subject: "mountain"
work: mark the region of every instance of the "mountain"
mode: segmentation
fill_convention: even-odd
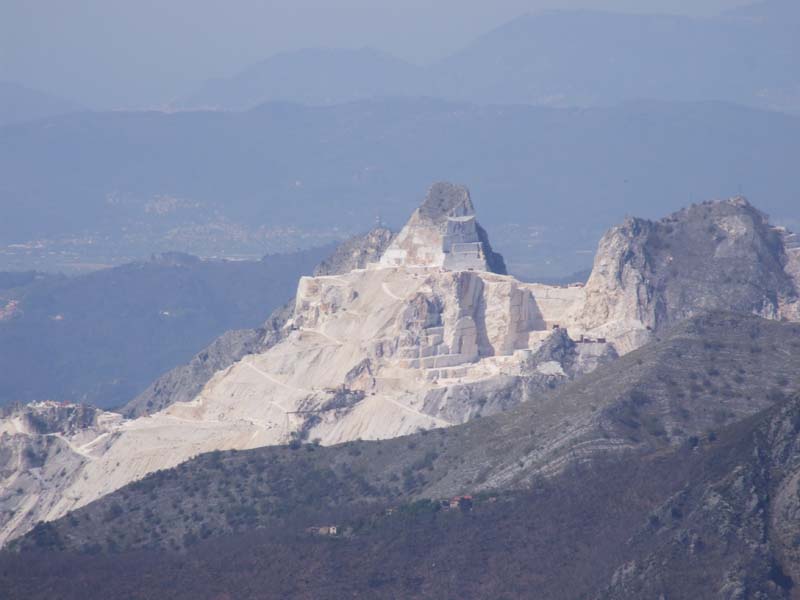
[[[393,57],[369,48],[355,49],[331,49],[315,48],[279,54],[253,66],[230,78],[216,79],[205,83],[202,88],[175,104],[179,108],[191,108],[237,110],[249,109],[265,102],[284,101],[315,105],[335,104],[386,96],[419,95],[422,90],[419,86],[419,68]]]
[[[372,227],[376,216],[397,230],[414,208],[418,190],[439,178],[468,182],[472,190],[495,207],[483,220],[510,272],[530,281],[588,269],[597,239],[625,213],[654,218],[677,209],[694,199],[727,198],[743,190],[779,223],[797,218],[798,174],[792,157],[800,155],[800,118],[721,104],[638,103],[612,108],[576,110],[523,107],[487,107],[420,100],[385,100],[315,108],[273,103],[245,113],[102,113],[80,114],[0,130],[0,178],[7,211],[0,223],[0,260],[21,270],[46,268],[36,260],[65,262],[70,255],[79,263],[124,260],[178,247],[204,256],[255,255],[329,243]]]
[[[0,127],[8,125],[27,122],[83,110],[76,104],[49,94],[6,81],[0,81]]]
[[[615,356],[610,344],[576,345],[561,331],[550,332],[549,323],[580,295],[582,289],[527,285],[484,269],[504,263],[492,250],[484,231],[476,222],[471,198],[465,188],[437,183],[404,229],[390,243],[379,262],[341,274],[301,278],[291,316],[276,333],[266,330],[260,350],[218,370],[194,396],[186,391],[181,373],[166,378],[178,386],[156,384],[151,409],[181,398],[158,412],[129,420],[101,413],[81,432],[47,437],[46,443],[61,447],[57,454],[44,453],[45,469],[65,469],[65,477],[49,481],[35,477],[24,467],[11,476],[24,493],[10,498],[15,515],[3,523],[5,536],[48,514],[53,518],[158,469],[171,467],[205,450],[254,447],[319,437],[326,445],[361,437],[384,438],[454,423],[505,409],[537,390],[544,391]],[[8,415],[4,421],[12,456],[20,457],[43,442],[39,431],[23,424],[53,409],[49,404],[32,404]],[[148,411],[147,401],[140,399],[126,413],[137,415]],[[207,369],[196,379],[200,385],[206,381]],[[159,400],[162,387],[170,392],[164,401]],[[198,388],[189,377],[189,390]]]
[[[0,405],[37,400],[84,402],[105,408],[121,406],[139,394],[161,373],[184,362],[224,331],[257,325],[274,309],[291,297],[298,278],[310,271],[332,249],[320,248],[283,255],[270,255],[259,261],[204,260],[176,253],[155,256],[150,260],[72,277],[30,274],[28,282],[8,273],[6,285],[0,279],[0,337]]]
[[[498,435],[497,463],[482,477],[487,485],[508,485],[522,475],[519,468],[536,463],[539,471],[557,470],[578,440],[586,452],[629,447],[631,436],[657,442],[679,441],[717,422],[748,415],[765,405],[757,400],[764,378],[748,391],[745,375],[752,368],[775,379],[778,396],[791,381],[782,374],[793,372],[791,341],[797,327],[787,325],[763,336],[763,327],[725,318],[697,323],[687,339],[669,346],[656,362],[667,365],[670,354],[682,355],[701,342],[744,370],[717,380],[721,367],[709,364],[706,374],[697,371],[681,405],[710,392],[709,411],[693,416],[690,404],[678,411],[669,393],[656,403],[649,390],[628,388],[615,397],[610,390],[629,381],[621,370],[601,370],[610,380],[592,383],[585,393],[609,395],[587,401],[574,386],[570,397],[553,397],[553,390],[587,374],[644,345],[657,354],[663,347],[651,345],[675,323],[667,318],[650,321],[650,307],[671,303],[676,284],[697,281],[715,264],[729,277],[724,297],[703,293],[685,295],[682,306],[663,313],[676,319],[716,309],[735,309],[774,318],[792,318],[799,288],[789,234],[771,229],[761,214],[740,199],[692,208],[654,223],[639,223],[653,235],[625,237],[627,224],[610,232],[599,247],[595,268],[586,287],[527,284],[501,273],[503,264],[477,221],[469,192],[460,186],[438,182],[377,261],[343,273],[301,278],[292,312],[276,322],[267,343],[235,362],[238,354],[216,364],[185,389],[181,378],[151,407],[138,403],[132,420],[100,412],[83,429],[43,435],[34,424],[56,408],[44,403],[10,412],[2,422],[8,476],[19,492],[5,496],[4,538],[20,535],[40,519],[52,520],[159,469],[171,468],[203,452],[312,441],[328,445],[359,439],[386,439],[428,429],[454,426],[524,405],[546,407],[548,441],[536,447],[494,423],[485,425]],[[427,491],[450,494],[476,478],[475,464],[486,464],[486,443],[458,451],[468,470],[452,470]],[[651,249],[668,247],[663,237],[674,234],[688,255],[675,250],[675,261]],[[703,340],[707,328],[731,331],[736,340]],[[784,351],[762,352],[769,337],[783,340]],[[699,213],[708,215],[716,227],[694,225]],[[585,408],[624,398],[605,412]],[[358,259],[379,253],[343,251]],[[640,288],[651,280],[658,285],[645,295]],[[669,270],[674,261],[685,269],[679,275]],[[611,310],[598,311],[603,293]],[[761,297],[776,301],[771,312]],[[653,263],[639,260],[653,252]],[[670,375],[663,385],[678,385]],[[608,264],[617,264],[621,271],[609,271]],[[521,444],[528,459],[518,458]],[[628,358],[618,369],[631,368]]]
[[[800,21],[795,3],[788,0],[773,0],[739,8],[708,19],[658,14],[626,14],[586,10],[547,11],[524,15],[481,36],[452,55],[421,68],[368,49],[353,50],[311,49],[277,55],[226,79],[213,80],[176,106],[181,107],[241,110],[275,100],[314,104],[329,104],[390,96],[422,96],[480,103],[561,106],[600,106],[645,99],[664,101],[722,101],[775,110],[800,111],[800,85],[796,28]]]
[[[797,22],[794,3],[775,2],[752,7],[749,14],[760,15],[760,19],[729,15],[703,19],[662,15],[630,15],[591,11],[552,11],[523,16],[485,35],[436,66],[437,85],[434,96],[488,103],[525,103],[564,106],[597,106],[642,99],[665,101],[724,101],[765,108],[797,112],[800,108],[800,88],[797,38],[788,22]]]
[[[284,328],[293,315],[295,302],[294,298],[286,304],[276,309],[260,328],[243,330],[227,331],[194,357],[188,364],[178,366],[158,378],[145,390],[124,407],[123,412],[129,418],[157,412],[176,402],[186,402],[192,400],[217,372],[224,370],[248,355],[266,351],[282,339],[285,334]],[[393,239],[392,231],[378,226],[366,234],[354,237],[337,246],[333,253],[317,265],[313,272],[315,276],[335,275],[366,267],[368,263],[377,261]]]
[[[720,309],[746,314],[758,314],[766,318],[800,319],[800,238],[784,229],[772,227],[765,216],[742,198],[734,198],[726,202],[711,202],[689,207],[656,222],[629,218],[620,226],[611,229],[601,240],[592,273],[586,285],[586,301],[573,316],[578,324],[587,329],[600,329],[601,335],[614,336],[622,329],[628,331],[633,347],[641,344],[636,338],[645,337],[705,310]]]
[[[789,598],[798,573],[795,547],[800,407],[797,374],[798,325],[716,312],[689,320],[665,337],[563,388],[556,396],[453,428],[377,442],[356,442],[334,447],[283,447],[204,455],[173,470],[157,473],[50,524],[41,524],[17,545],[22,554],[0,554],[3,587],[27,597],[71,598],[84,593],[140,597],[169,588],[177,598],[235,596],[336,598],[365,592],[375,597],[517,597],[548,598],[737,597]],[[455,509],[443,510],[439,499],[473,493]],[[337,524],[340,533],[332,537],[306,530],[319,524]],[[763,344],[763,352],[751,353],[752,344]]]
[[[763,21],[770,21],[772,25],[776,26],[780,25],[789,27],[797,25],[800,21],[800,9],[796,3],[789,0],[763,0],[754,3],[734,8],[727,11],[722,15],[726,17],[753,19]]]

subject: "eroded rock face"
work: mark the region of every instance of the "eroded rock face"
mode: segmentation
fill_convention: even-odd
[[[380,262],[382,266],[429,267],[441,267],[451,270],[467,270],[488,271],[505,274],[505,265],[501,256],[493,252],[485,232],[476,221],[474,208],[468,191],[465,187],[447,183],[437,183],[431,187],[425,200],[383,255]]]
[[[85,406],[46,401],[6,408],[0,420],[0,545],[16,532],[28,529],[32,526],[32,518],[40,518],[62,502],[64,490],[77,483],[90,456],[123,421],[120,415]]]
[[[780,236],[783,248],[783,252],[784,270],[790,279],[794,289],[794,294],[784,299],[779,308],[780,317],[792,321],[796,321],[800,320],[800,235],[791,232],[783,228],[775,228],[775,233]]]
[[[378,262],[385,251],[391,243],[395,236],[392,231],[382,226],[378,226],[366,234],[354,237],[340,244],[331,256],[318,265],[314,272],[315,276],[335,275],[349,272],[354,269],[364,268],[369,264]]]
[[[800,253],[796,236],[770,226],[766,217],[741,197],[725,201],[695,205],[656,222],[631,218],[608,232],[600,242],[591,277],[586,286],[586,302],[570,315],[573,325],[600,335],[618,339],[618,349],[624,352],[642,345],[656,332],[704,311],[718,309],[757,315],[770,319],[783,318],[794,320],[800,317],[798,302]]]
[[[49,401],[31,403],[27,405],[13,405],[2,410],[3,421],[0,427],[0,433],[21,432],[31,434],[49,435],[62,434],[70,435],[96,425],[99,417],[104,412],[91,406]]]

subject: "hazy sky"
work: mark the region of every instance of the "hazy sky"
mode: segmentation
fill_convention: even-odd
[[[277,52],[312,46],[347,47],[371,46],[417,62],[429,61],[456,49],[478,35],[521,14],[549,8],[583,8],[699,15],[710,15],[734,6],[751,3],[745,0],[471,0],[211,0],[0,0],[0,79],[13,81],[62,95],[92,107],[117,107],[155,105],[192,90],[197,83],[211,76],[228,75]]]

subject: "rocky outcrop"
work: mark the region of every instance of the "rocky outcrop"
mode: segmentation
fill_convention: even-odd
[[[160,377],[138,396],[125,405],[121,411],[128,419],[157,412],[176,402],[187,402],[194,398],[216,373],[227,368],[248,355],[266,351],[283,338],[283,328],[291,317],[294,309],[294,299],[285,305],[275,310],[261,328],[229,331],[213,341],[209,346],[193,357],[188,364],[174,368]],[[333,275],[364,267],[369,263],[377,261],[393,238],[393,232],[381,226],[363,235],[351,238],[339,245],[332,255],[317,266],[314,275]],[[160,260],[179,260],[183,255],[175,252],[158,256]]]
[[[0,522],[0,545],[4,543],[10,533],[31,527],[31,515],[46,513],[62,501],[61,492],[78,481],[89,456],[122,421],[120,415],[81,405],[44,401],[4,408],[0,422]]]
[[[98,419],[105,412],[91,406],[49,401],[43,401],[24,405],[18,404],[5,407],[0,412],[1,422],[0,433],[21,433],[45,435],[65,434],[72,435],[97,425]]]
[[[718,309],[775,318],[798,319],[799,259],[794,235],[770,226],[766,217],[741,197],[725,201],[695,205],[655,222],[630,217],[606,234],[600,242],[592,273],[586,287],[586,301],[570,315],[573,325],[599,335],[618,339],[619,350],[626,351],[641,346],[656,332],[701,312]]]
[[[335,275],[345,273],[355,269],[365,268],[368,264],[378,262],[383,254],[394,238],[395,234],[390,230],[381,226],[379,226],[366,234],[349,239],[339,245],[331,256],[318,265],[314,272],[315,276]]]
[[[430,267],[441,267],[451,270],[470,270],[487,271],[506,274],[505,264],[501,256],[492,250],[487,234],[476,221],[474,208],[468,191],[465,187],[448,183],[436,183],[429,190],[425,200],[383,255],[380,262],[384,266]]]
[[[778,227],[773,230],[780,239],[782,246],[782,261],[784,265],[784,270],[793,285],[794,293],[787,298],[785,296],[780,308],[780,317],[794,321],[800,320],[800,235],[789,231],[783,227]]]

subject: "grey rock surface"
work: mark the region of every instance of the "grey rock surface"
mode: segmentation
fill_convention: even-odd
[[[367,264],[378,261],[385,250],[391,242],[395,235],[390,229],[379,226],[362,236],[357,236],[345,241],[337,247],[331,256],[321,262],[314,271],[314,276],[337,275],[356,268],[364,268]]]
[[[503,257],[493,251],[486,232],[477,222],[469,190],[464,186],[447,182],[437,182],[430,187],[423,202],[384,253],[381,262],[383,266],[439,267],[449,270],[473,270],[507,274]]]
[[[600,242],[591,276],[586,285],[586,301],[576,316],[577,322],[588,328],[604,326],[610,335],[637,322],[639,329],[631,329],[630,347],[638,347],[655,333],[707,310],[724,310],[776,319],[797,320],[800,283],[796,269],[798,262],[797,250],[793,246],[794,235],[770,225],[766,216],[755,208],[744,197],[693,205],[658,221],[630,218],[607,232]]]

